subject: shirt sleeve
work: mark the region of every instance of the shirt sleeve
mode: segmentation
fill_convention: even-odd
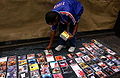
[[[84,9],[82,6],[81,8],[78,15],[76,15],[76,21],[79,22],[80,18],[83,13]]]

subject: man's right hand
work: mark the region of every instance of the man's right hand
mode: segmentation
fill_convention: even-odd
[[[47,49],[51,49],[52,47],[53,42],[56,32],[57,31],[51,31],[50,36],[50,41],[47,47],[45,48]]]

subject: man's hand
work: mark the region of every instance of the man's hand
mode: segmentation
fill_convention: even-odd
[[[51,49],[51,45],[49,45],[45,48],[48,50]]]
[[[67,39],[71,39],[75,36],[70,33],[67,34],[69,34],[69,38]]]
[[[72,39],[73,37],[73,35],[71,35],[70,34],[69,39]]]
[[[51,49],[52,47],[52,46],[54,39],[56,32],[57,31],[51,31],[50,36],[50,41],[47,47],[45,48],[47,49]]]

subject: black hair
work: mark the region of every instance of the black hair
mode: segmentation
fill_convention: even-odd
[[[54,22],[59,21],[60,17],[59,13],[58,13],[54,11],[50,11],[46,13],[45,18],[47,24],[53,23]],[[57,19],[56,20],[56,18],[57,18]]]

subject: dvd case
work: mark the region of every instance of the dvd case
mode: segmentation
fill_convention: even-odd
[[[50,62],[51,69],[52,68],[60,67],[59,66],[57,61],[54,61]]]
[[[56,74],[53,74],[53,78],[63,78],[62,74],[60,73]]]
[[[39,70],[33,70],[35,71],[30,71],[30,78],[41,78],[39,72]]]
[[[35,58],[35,54],[28,54],[27,57],[27,59],[34,59]]]

